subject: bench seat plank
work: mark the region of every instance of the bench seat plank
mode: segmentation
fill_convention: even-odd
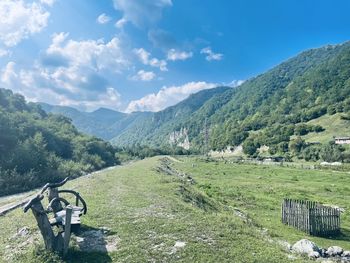
[[[66,210],[63,210],[56,213],[54,218],[50,219],[50,224],[53,225],[59,224],[61,225],[65,225]],[[71,221],[71,225],[80,225],[81,223],[80,217],[82,214],[82,209],[81,207],[73,206],[72,217]]]

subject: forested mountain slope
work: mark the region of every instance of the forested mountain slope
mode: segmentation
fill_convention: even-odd
[[[136,122],[121,134],[112,140],[112,143],[118,146],[128,146],[136,144],[158,146],[169,145],[169,135],[175,131],[179,131],[185,126],[181,125],[192,118],[192,115],[202,107],[206,102],[231,90],[233,88],[227,87],[219,87],[212,89],[204,90],[190,96],[181,102],[164,110],[157,112],[151,114],[140,122]]]
[[[204,90],[192,95],[183,101],[160,112],[143,112],[123,113],[107,109],[99,109],[93,112],[82,112],[71,107],[61,106],[55,106],[44,103],[39,103],[46,112],[56,113],[61,114],[71,119],[74,125],[81,131],[107,140],[111,140],[116,146],[131,146],[137,144],[143,145],[148,144],[154,146],[162,146],[168,143],[169,134],[173,131],[182,128],[178,124],[185,121],[204,104],[213,97],[231,90],[229,87],[217,87],[219,88]]]
[[[34,187],[41,186],[45,183],[60,180],[66,176],[75,177],[91,171],[119,163],[115,156],[115,149],[108,143],[95,137],[85,135],[78,131],[72,124],[70,119],[61,115],[48,114],[44,111],[37,104],[31,103],[26,103],[25,99],[20,95],[14,94],[10,90],[0,89],[0,195],[7,194],[30,189]]]
[[[83,112],[71,107],[63,106],[57,106],[51,105],[44,103],[39,103],[45,112],[52,113],[61,114],[71,119],[73,123],[78,129],[79,131],[107,140],[109,140],[117,136],[130,126],[135,121],[139,121],[150,114],[146,112],[140,112],[129,114],[124,113],[105,108],[101,108],[95,111],[91,112]]]
[[[104,119],[91,117],[94,113],[83,113],[83,120],[66,112],[60,113],[70,116],[81,130],[110,140],[117,146],[126,146],[145,145],[153,147],[161,147],[178,146],[187,148],[197,151],[203,151],[206,144],[204,134],[209,134],[209,148],[215,150],[221,150],[229,146],[235,146],[243,144],[244,152],[249,155],[257,155],[261,146],[267,146],[269,150],[268,154],[290,156],[302,156],[311,149],[303,139],[306,134],[322,132],[325,128],[308,122],[325,115],[331,115],[337,113],[345,121],[349,120],[348,114],[350,110],[350,42],[337,45],[331,45],[306,51],[282,63],[263,74],[248,80],[237,88],[220,87],[196,93],[176,105],[155,113],[148,112],[144,113],[137,112],[132,114],[114,113],[106,120],[107,126],[101,123]],[[348,131],[339,131],[339,134],[332,134],[329,139],[330,142],[334,136],[343,135]],[[320,159],[318,154],[314,159]],[[323,138],[322,143],[328,140]],[[107,111],[105,115],[110,116]],[[318,148],[316,152],[322,151]]]
[[[293,150],[291,139],[293,135],[302,135],[306,133],[322,131],[323,127],[304,124],[308,121],[326,114],[332,114],[339,112],[346,115],[350,108],[350,43],[339,44],[306,51],[286,61],[267,72],[247,81],[237,88],[228,90],[214,95],[189,115],[182,118],[173,118],[170,125],[162,123],[174,131],[184,128],[188,131],[189,140],[192,148],[201,149],[204,145],[204,125],[206,121],[210,136],[210,149],[223,149],[229,146],[243,144],[246,154],[255,155],[259,146],[266,145],[270,147],[270,154],[284,154]],[[137,136],[137,132],[143,128],[139,126],[135,129],[126,130],[123,134],[112,141],[118,144],[122,141],[132,143],[138,139],[140,143],[153,144],[166,143],[171,131],[163,132],[162,128],[154,129],[145,129],[142,138]],[[157,113],[158,117],[164,115],[169,109]],[[174,107],[180,108],[181,103]],[[307,147],[303,145],[299,150]],[[136,139],[132,139],[135,134]]]

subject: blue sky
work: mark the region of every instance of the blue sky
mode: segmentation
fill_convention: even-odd
[[[0,0],[0,76],[0,87],[9,88],[24,95],[29,100],[70,106],[89,111],[102,107],[128,112],[140,110],[157,111],[180,101],[192,93],[219,85],[238,85],[243,81],[263,72],[306,49],[345,42],[350,39],[350,1],[346,0],[219,0],[73,0]]]

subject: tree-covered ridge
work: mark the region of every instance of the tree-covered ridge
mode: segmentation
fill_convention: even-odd
[[[2,195],[25,190],[40,186],[45,183],[60,180],[66,176],[75,177],[91,171],[119,163],[115,156],[115,149],[108,143],[95,137],[85,135],[79,132],[72,124],[70,119],[62,115],[48,114],[38,105],[33,103],[26,103],[24,97],[18,94],[13,94],[11,90],[0,89],[0,195]]]
[[[116,138],[113,142],[128,144],[138,143],[152,145],[166,144],[169,134],[182,128],[187,128],[192,149],[201,150],[205,144],[204,132],[206,122],[210,135],[210,148],[214,150],[224,149],[228,146],[236,146],[242,144],[247,154],[255,155],[259,147],[263,145],[270,147],[269,154],[275,154],[284,155],[293,153],[293,148],[295,136],[301,136],[310,133],[322,132],[323,127],[309,125],[305,123],[326,114],[343,113],[345,119],[350,109],[350,71],[348,66],[350,61],[350,42],[342,44],[323,47],[306,51],[284,62],[265,73],[247,81],[237,88],[224,90],[215,93],[215,88],[210,97],[203,101],[203,105],[197,107],[183,115],[173,115],[171,107],[155,114],[152,121],[155,125],[150,125],[148,120],[128,129],[120,136]],[[186,109],[188,99],[174,106],[180,113],[182,108]],[[198,94],[194,94],[192,99],[196,99]],[[308,145],[304,145],[301,150],[306,149]]]
[[[39,103],[42,108],[48,113],[52,113],[61,114],[71,119],[75,127],[84,133],[92,135],[101,138],[105,140],[109,140],[117,136],[129,127],[128,126],[132,124],[136,117],[140,117],[147,116],[147,113],[140,112],[136,113],[128,114],[108,109],[102,108],[92,112],[83,112],[71,107],[65,106],[55,106],[44,103]]]
[[[169,147],[169,136],[172,131],[180,130],[187,121],[195,121],[194,114],[206,104],[206,102],[217,96],[226,93],[233,88],[227,87],[218,87],[212,89],[204,90],[191,95],[186,99],[175,105],[158,112],[152,113],[147,113],[148,115],[138,121],[136,121],[126,129],[119,135],[112,139],[112,143],[118,146],[149,145],[147,146],[165,147]]]
[[[308,51],[295,59],[285,63],[263,77],[270,78],[267,83],[263,80],[255,81],[246,86],[242,86],[237,92],[241,93],[220,111],[219,115],[231,110],[230,116],[225,122],[231,125],[226,125],[225,134],[233,134],[234,127],[238,127],[240,132],[260,131],[257,133],[250,133],[248,138],[244,140],[246,144],[253,142],[256,146],[265,145],[271,146],[271,153],[283,153],[291,150],[288,146],[291,135],[303,135],[309,132],[321,132],[323,127],[306,127],[304,123],[328,113],[349,112],[350,78],[349,64],[350,54],[350,44],[346,44]],[[241,142],[232,140],[229,135],[225,138],[227,144],[236,145]],[[304,71],[299,71],[300,67]],[[244,104],[240,102],[248,101]]]

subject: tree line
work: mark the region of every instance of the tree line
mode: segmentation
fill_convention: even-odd
[[[117,150],[109,143],[95,137],[86,135],[79,132],[72,124],[70,119],[61,115],[49,114],[45,113],[38,104],[31,103],[27,103],[22,95],[16,94],[9,90],[4,89],[0,89],[0,196],[36,188],[48,182],[58,181],[67,176],[73,178],[92,171],[106,167],[118,164]]]

